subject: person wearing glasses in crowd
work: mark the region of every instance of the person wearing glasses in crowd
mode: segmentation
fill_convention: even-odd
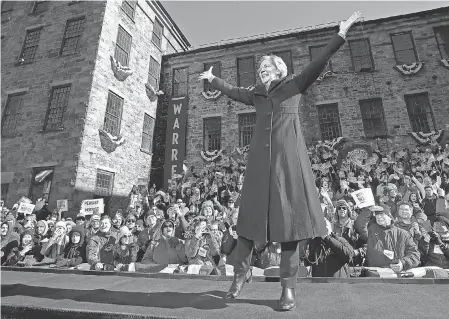
[[[282,290],[279,305],[279,310],[290,310],[296,307],[295,294],[296,279],[299,269],[299,242],[315,237],[326,236],[327,232],[313,173],[301,129],[299,118],[299,109],[301,96],[318,77],[324,69],[332,55],[336,53],[345,42],[346,32],[362,14],[356,12],[346,21],[340,23],[340,30],[320,53],[303,71],[299,76],[287,75],[286,63],[279,57],[272,55],[262,57],[258,72],[263,84],[248,88],[238,88],[230,85],[212,74],[212,68],[200,74],[199,80],[207,80],[216,89],[235,100],[255,107],[258,115],[245,175],[245,183],[241,192],[239,220],[237,226],[238,237],[236,261],[234,267],[234,279],[226,298],[237,298],[240,294],[244,284],[251,277],[250,264],[254,242],[281,242],[281,256],[280,273]]]

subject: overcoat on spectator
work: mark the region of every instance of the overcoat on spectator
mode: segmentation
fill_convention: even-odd
[[[216,77],[211,81],[211,86],[221,91],[232,99],[255,107],[258,117],[251,142],[249,156],[241,198],[237,230],[238,235],[257,242],[265,242],[269,241],[282,242],[296,241],[326,235],[326,229],[315,181],[302,132],[299,115],[299,110],[302,105],[301,96],[318,77],[331,57],[346,41],[336,34],[328,44],[312,62],[298,76],[290,75],[282,79],[274,80],[267,91],[263,84],[252,88],[236,88]]]

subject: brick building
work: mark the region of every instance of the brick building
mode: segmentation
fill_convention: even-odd
[[[19,2],[2,1],[1,13],[2,33],[1,75],[2,123],[1,146],[1,197],[9,207],[22,195],[35,199],[44,197],[49,200],[49,208],[54,208],[58,199],[68,199],[69,215],[74,215],[83,199],[104,197],[106,211],[125,206],[133,184],[148,182],[152,158],[152,146],[156,101],[152,90],[158,87],[162,54],[187,51],[190,44],[160,3],[155,1],[112,1],[52,1]]]
[[[321,140],[329,140],[339,136],[368,141],[379,138],[391,138],[397,143],[406,144],[411,142],[408,132],[417,131],[427,132],[438,129],[449,129],[449,72],[447,68],[449,47],[449,7],[356,23],[348,34],[347,43],[332,57],[331,62],[323,74],[330,75],[315,83],[302,98],[300,112],[303,134],[308,144]],[[273,53],[282,57],[288,66],[290,72],[299,73],[338,30],[337,22],[322,26],[308,27],[289,32],[281,32],[273,35],[219,43],[163,57],[161,87],[173,97],[180,95],[189,95],[189,104],[186,134],[186,163],[203,168],[204,162],[199,154],[203,150],[229,150],[249,144],[256,117],[254,109],[223,96],[207,99],[202,93],[208,89],[208,85],[197,81],[199,74],[214,64],[214,73],[230,84],[245,87],[261,83],[257,71],[258,61],[263,54]],[[162,124],[156,131],[156,135],[160,134],[161,148],[155,154],[154,165],[161,164],[157,158],[163,151],[165,128]],[[408,64],[410,75],[405,75],[394,66]],[[163,113],[167,106],[161,98],[158,107],[158,114]],[[162,177],[154,175],[155,180]]]

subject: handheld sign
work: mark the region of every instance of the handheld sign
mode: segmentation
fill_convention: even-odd
[[[99,199],[95,199],[83,200],[81,204],[81,211],[83,211],[85,215],[91,215],[95,213],[101,215],[104,213],[104,206],[103,199],[101,198]]]
[[[30,204],[22,202],[19,205],[17,212],[20,213],[22,213],[26,215],[32,214],[34,210],[35,206],[34,204]]]
[[[63,199],[61,200],[57,200],[57,206],[59,210],[63,212],[67,212],[68,210],[68,201],[67,199]]]
[[[365,188],[356,191],[352,193],[351,194],[356,204],[359,208],[363,208],[375,205],[375,202],[373,194],[371,188]]]

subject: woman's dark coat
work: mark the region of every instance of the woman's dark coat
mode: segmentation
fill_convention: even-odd
[[[301,95],[318,77],[331,57],[346,41],[336,34],[316,59],[307,66],[299,76],[290,75],[281,80],[273,81],[268,91],[262,84],[248,89],[233,87],[218,78],[214,78],[211,85],[233,99],[256,108],[257,120],[250,146],[250,151],[241,200],[237,228],[238,235],[259,242],[273,241],[278,242],[289,242],[326,235],[325,223],[305,142],[301,130],[299,111]]]

